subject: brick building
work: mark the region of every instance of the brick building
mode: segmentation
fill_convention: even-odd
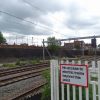
[[[64,47],[68,49],[82,49],[80,48],[84,47],[85,44],[84,41],[80,41],[76,40],[76,41],[69,43],[64,43]]]

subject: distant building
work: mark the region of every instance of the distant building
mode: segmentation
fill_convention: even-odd
[[[84,45],[84,49],[87,50],[93,49],[92,48],[91,44],[88,43]]]
[[[79,49],[83,48],[85,44],[84,41],[80,41],[76,40],[75,42],[74,40],[74,48]]]
[[[94,49],[95,48],[97,47],[96,42],[96,38],[92,38],[94,39],[91,39],[91,45]]]
[[[64,47],[68,49],[79,49],[83,48],[85,44],[84,41],[80,41],[76,40],[76,41],[69,43],[64,43]]]
[[[74,43],[64,43],[64,47],[68,49],[73,49],[74,47]]]

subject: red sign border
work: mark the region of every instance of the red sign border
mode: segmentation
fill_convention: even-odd
[[[75,86],[84,87],[88,88],[88,65],[75,64],[60,64],[60,79],[61,83],[66,84],[74,85]],[[86,82],[86,86],[78,84],[74,84],[66,82],[61,81],[61,73],[62,75],[61,71],[62,65],[66,65],[69,66],[67,65],[72,66],[78,66],[78,67],[82,66],[86,67],[86,80],[87,78]]]

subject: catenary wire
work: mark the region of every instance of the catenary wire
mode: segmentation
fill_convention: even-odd
[[[48,28],[44,26],[43,26],[31,21],[26,20],[20,17],[14,15],[10,13],[0,10],[0,12],[8,15],[15,18],[22,20],[31,24],[36,25],[40,27],[48,30],[53,32],[58,33],[58,32],[51,29],[52,28]]]

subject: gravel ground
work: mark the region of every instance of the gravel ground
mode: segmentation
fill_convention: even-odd
[[[24,88],[27,88],[35,83],[37,83],[35,82],[44,78],[41,76],[40,76],[33,78],[29,78],[29,79],[17,82],[6,86],[0,87],[0,100],[8,100],[4,98],[7,97],[15,95],[17,93],[21,92],[21,91],[26,89]]]
[[[3,67],[1,63],[0,65],[0,70],[9,69],[7,67]]]

